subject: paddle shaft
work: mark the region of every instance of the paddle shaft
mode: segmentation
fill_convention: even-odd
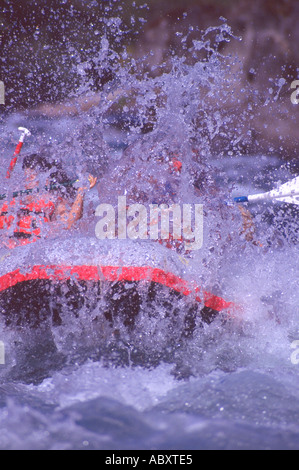
[[[268,193],[263,193],[261,194],[238,197],[234,198],[234,202],[238,203],[255,202],[271,200],[276,200],[278,201],[288,197],[292,197],[297,196],[293,193],[277,196],[272,196]]]
[[[22,133],[19,140],[9,166],[6,176],[7,179],[10,179],[12,173],[14,169],[17,162],[17,160],[23,146],[24,141],[25,137],[31,135],[29,130],[25,128],[19,128],[20,131],[22,131]]]
[[[234,198],[234,202],[239,203],[253,202],[266,201],[272,201],[283,202],[299,205],[299,177],[297,177],[292,180],[284,184],[278,188],[268,192],[254,195],[244,196]]]
[[[10,179],[12,173],[15,166],[17,162],[18,156],[20,153],[23,145],[23,141],[19,141],[19,142],[15,150],[14,154],[10,163],[9,169],[8,169],[6,177],[8,179]]]

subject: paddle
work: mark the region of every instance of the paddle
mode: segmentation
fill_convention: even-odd
[[[22,132],[19,141],[12,158],[9,168],[7,172],[6,178],[9,179],[14,168],[17,162],[18,156],[20,153],[26,136],[30,136],[31,134],[29,130],[25,128],[21,127],[19,127],[18,130]]]
[[[269,192],[253,195],[238,197],[234,198],[234,202],[237,203],[253,202],[266,201],[281,202],[291,204],[299,205],[299,176],[290,181]]]

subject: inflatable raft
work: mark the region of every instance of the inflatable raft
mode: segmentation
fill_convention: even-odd
[[[131,331],[139,317],[145,312],[157,315],[177,316],[178,312],[183,312],[183,334],[190,335],[199,322],[211,323],[219,313],[229,316],[236,308],[234,304],[205,290],[196,283],[177,254],[155,243],[126,240],[100,240],[80,237],[66,239],[46,240],[0,252],[0,306],[1,318],[7,326],[26,326],[37,327],[49,319],[53,325],[61,325],[67,316],[77,317],[82,310],[96,318],[102,317],[112,328],[121,323]]]

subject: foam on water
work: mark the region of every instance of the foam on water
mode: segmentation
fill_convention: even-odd
[[[237,208],[229,208],[225,204],[234,190],[269,189],[280,178],[291,178],[291,173],[282,163],[263,156],[245,157],[240,156],[242,123],[250,117],[247,110],[236,125],[234,136],[227,128],[235,116],[221,111],[221,103],[235,100],[231,92],[239,77],[224,74],[230,63],[216,51],[220,42],[232,38],[230,28],[224,24],[219,28],[206,30],[201,41],[193,42],[185,56],[170,58],[163,73],[146,74],[141,78],[136,63],[123,51],[121,66],[107,38],[102,41],[102,48],[93,59],[99,67],[103,57],[119,78],[104,90],[100,106],[91,110],[83,119],[30,119],[22,123],[34,130],[34,141],[28,142],[28,152],[48,145],[49,153],[60,159],[80,178],[88,171],[94,171],[103,181],[98,193],[88,195],[88,210],[77,232],[72,233],[74,245],[77,238],[89,256],[94,255],[86,239],[94,236],[94,210],[99,201],[111,203],[117,194],[136,195],[136,189],[154,193],[165,181],[168,155],[172,153],[184,161],[181,180],[172,179],[179,203],[203,203],[206,210],[205,244],[203,250],[183,260],[181,269],[214,292],[243,307],[241,314],[225,322],[219,317],[211,325],[197,326],[191,338],[169,340],[170,329],[165,304],[159,307],[159,317],[151,317],[145,312],[136,327],[138,335],[131,335],[119,325],[123,345],[114,346],[101,358],[98,349],[100,338],[83,308],[78,318],[64,318],[64,326],[47,328],[38,333],[27,328],[12,330],[1,325],[0,336],[6,347],[6,367],[1,370],[0,401],[0,448],[5,449],[65,449],[88,448],[108,449],[145,448],[165,449],[232,448],[298,448],[299,402],[297,396],[298,366],[291,362],[292,342],[299,339],[298,316],[298,212],[284,206],[267,208],[263,205],[253,208],[256,230],[254,245],[240,235],[242,220]],[[15,114],[2,121],[1,166],[5,168],[15,140],[15,125],[22,117]],[[144,357],[157,355],[156,365],[133,366],[129,359],[136,347],[143,350]],[[69,247],[57,237],[53,243],[52,257],[63,260],[70,255]],[[13,181],[7,182],[1,177],[3,192],[11,192],[22,184],[22,171],[18,166]],[[46,262],[44,244],[32,246],[33,258]],[[11,266],[5,252],[1,260],[1,268]],[[88,80],[82,79],[80,93],[88,91]],[[217,109],[213,97],[222,89]],[[179,304],[178,318],[184,315],[184,305]],[[111,122],[121,123],[121,129],[111,129]],[[86,70],[77,57],[83,78]],[[213,44],[209,37],[215,35]]]

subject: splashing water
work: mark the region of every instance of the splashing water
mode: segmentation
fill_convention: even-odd
[[[90,192],[85,203],[86,211],[76,230],[67,235],[60,233],[44,244],[39,242],[25,248],[41,264],[46,262],[47,250],[53,250],[52,258],[64,260],[77,255],[74,246],[78,243],[87,260],[95,255],[89,241],[95,239],[95,209],[100,202],[116,205],[118,196],[126,194],[128,203],[151,203],[156,198],[159,203],[204,204],[204,247],[190,255],[179,254],[180,269],[188,279],[194,280],[208,290],[243,307],[241,313],[225,322],[222,316],[209,325],[197,324],[192,336],[182,337],[182,332],[187,305],[181,298],[173,310],[173,298],[163,291],[154,311],[144,307],[131,332],[121,321],[113,326],[118,335],[112,339],[109,325],[102,320],[95,325],[94,319],[105,309],[105,300],[91,310],[83,304],[77,316],[71,315],[71,288],[61,289],[47,309],[53,311],[58,300],[63,307],[61,324],[46,323],[36,330],[23,323],[12,328],[1,322],[0,339],[5,345],[5,366],[0,365],[1,428],[0,445],[1,449],[65,449],[86,448],[111,449],[174,448],[178,449],[221,448],[298,448],[298,423],[299,405],[297,397],[298,367],[291,359],[293,341],[299,340],[298,317],[298,211],[287,206],[253,207],[252,211],[256,232],[248,241],[242,230],[242,219],[239,209],[225,204],[238,191],[271,188],[278,180],[285,181],[291,177],[287,167],[280,162],[260,155],[243,157],[241,152],[248,142],[244,124],[254,115],[252,109],[243,111],[241,118],[233,111],[240,106],[234,90],[240,90],[238,61],[221,55],[219,45],[224,41],[235,41],[229,26],[225,24],[205,31],[200,42],[185,36],[185,53],[181,56],[171,54],[160,67],[147,69],[147,58],[132,59],[126,49],[115,48],[108,34],[102,38],[100,50],[72,51],[76,69],[82,77],[76,95],[78,116],[47,118],[28,115],[26,124],[34,132],[34,141],[28,142],[26,153],[37,151],[46,146],[48,154],[61,161],[71,176],[84,177],[88,171],[99,177],[99,191]],[[6,168],[15,135],[14,128],[21,115],[14,114],[2,120],[1,167]],[[1,186],[7,194],[22,186],[23,177],[20,165],[9,183],[1,174]],[[92,92],[94,70],[111,75],[99,95]],[[121,42],[121,18],[115,17],[104,20],[111,34],[117,31],[116,42]],[[147,263],[148,245],[137,241],[134,256],[140,264]],[[9,271],[16,261],[14,253],[1,249],[1,264]],[[83,115],[80,109],[80,98],[87,94],[98,103]],[[183,163],[181,174],[168,172],[173,157]],[[175,251],[157,244],[157,252],[171,259]],[[160,192],[167,182],[174,192]],[[91,300],[96,294],[91,290],[87,294]],[[20,250],[19,267],[24,268]]]

